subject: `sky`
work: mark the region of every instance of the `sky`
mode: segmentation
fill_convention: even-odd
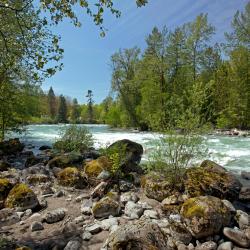
[[[83,24],[80,28],[76,28],[67,20],[53,28],[53,32],[60,34],[62,39],[61,46],[65,50],[64,57],[62,61],[64,65],[63,69],[54,76],[48,79],[47,78],[41,87],[46,91],[52,86],[56,94],[62,94],[73,98],[77,98],[79,103],[86,103],[87,99],[86,96],[88,89],[93,91],[95,103],[99,103],[109,94],[111,81],[111,76],[112,72],[109,64],[111,55],[120,49],[138,46],[143,50],[146,46],[145,39],[155,26],[161,29],[165,24],[170,30],[185,23],[194,20],[196,16],[202,13],[207,13],[209,22],[216,27],[216,33],[213,38],[213,42],[222,42],[224,38],[224,32],[230,31],[230,23],[236,11],[238,10],[242,11],[249,0],[149,0],[149,2],[145,7],[137,8],[134,0],[114,0],[115,5],[122,13],[121,17],[117,19],[110,13],[106,13],[104,17],[104,25],[108,30],[105,37],[101,39],[99,30],[88,16],[81,14],[81,10],[77,9]]]

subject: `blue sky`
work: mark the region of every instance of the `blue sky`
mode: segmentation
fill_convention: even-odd
[[[92,22],[85,14],[82,19],[83,24],[81,28],[76,28],[66,20],[52,30],[61,35],[62,39],[61,45],[65,50],[64,58],[62,61],[64,64],[64,68],[54,76],[46,80],[42,86],[43,90],[48,90],[51,85],[56,94],[61,94],[72,97],[76,97],[80,103],[86,103],[86,96],[88,88],[93,91],[95,103],[100,103],[108,94],[110,89],[111,71],[109,64],[110,58],[112,54],[121,48],[129,48],[136,45],[143,49],[145,46],[145,38],[151,31],[154,26],[161,28],[165,25],[171,29],[182,24],[193,20],[199,13],[208,13],[209,22],[213,24],[216,28],[216,33],[213,39],[219,42],[223,41],[225,31],[230,31],[230,23],[236,10],[243,10],[248,0],[149,0],[149,4],[142,8],[137,8],[135,4],[135,0],[115,0],[116,5],[122,12],[122,16],[117,19],[109,13],[105,15],[104,25],[108,30],[105,38],[100,38],[98,28]]]

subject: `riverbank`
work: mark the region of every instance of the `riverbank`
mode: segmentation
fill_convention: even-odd
[[[112,167],[107,159],[96,150],[92,149],[84,153],[56,154],[48,147],[42,147],[39,154],[35,156],[31,151],[25,150],[23,145],[17,140],[13,140],[1,147],[0,196],[1,200],[0,221],[1,243],[6,245],[0,249],[15,249],[22,246],[26,246],[30,249],[85,249],[97,250],[126,249],[133,249],[182,250],[240,249],[250,249],[250,229],[249,225],[250,197],[249,173],[246,172],[243,186],[232,173],[212,161],[204,161],[199,168],[192,168],[187,171],[183,181],[174,186],[170,185],[168,176],[155,172],[145,174],[143,170],[138,163],[143,151],[142,146],[131,141],[126,141],[128,157],[122,168],[122,173],[118,183],[112,174]]]

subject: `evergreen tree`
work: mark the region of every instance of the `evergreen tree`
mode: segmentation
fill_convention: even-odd
[[[60,95],[59,98],[59,105],[57,117],[57,122],[61,123],[65,123],[69,122],[67,120],[67,105],[65,97],[62,95]]]
[[[93,123],[93,116],[94,118],[93,110],[93,106],[94,102],[93,98],[93,94],[92,90],[88,90],[88,92],[86,96],[87,97],[88,113],[88,123]]]
[[[56,98],[52,87],[50,87],[48,94],[48,106],[49,114],[52,119],[54,119],[56,115]]]
[[[80,112],[80,108],[78,102],[76,98],[74,98],[73,101],[71,113],[71,120],[74,124],[75,123],[79,120]]]

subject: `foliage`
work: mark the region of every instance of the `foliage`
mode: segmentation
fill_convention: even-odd
[[[63,129],[62,129],[60,138],[54,143],[53,147],[54,149],[66,152],[83,152],[92,147],[94,142],[93,139],[92,135],[88,130],[87,128],[83,126],[71,125],[67,127]]]
[[[67,117],[67,106],[65,97],[62,95],[60,95],[59,100],[59,105],[57,117],[57,122],[62,123],[66,123],[68,122]]]
[[[50,118],[53,119],[56,117],[57,108],[56,105],[56,98],[52,87],[50,87],[49,91],[47,97],[48,95],[48,106]]]

